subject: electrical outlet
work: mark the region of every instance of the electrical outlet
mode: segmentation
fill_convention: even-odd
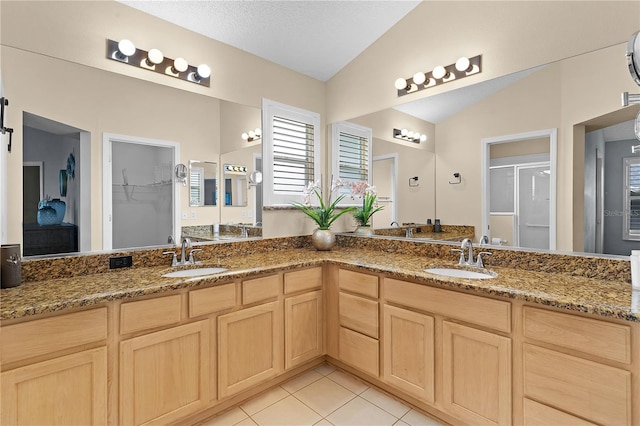
[[[246,212],[247,211],[241,211],[241,217],[245,218],[246,216],[247,218]]]
[[[183,220],[187,220],[188,218],[188,212],[186,211],[182,211],[182,218]]]
[[[248,210],[250,211],[247,211],[247,216],[248,218],[252,218],[253,216],[252,211]]]
[[[192,220],[196,219],[196,211],[191,211],[190,214],[190,216]]]

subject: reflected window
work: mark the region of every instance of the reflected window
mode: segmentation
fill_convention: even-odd
[[[640,241],[640,157],[629,157],[624,159],[624,180],[625,184],[624,193],[624,225],[623,238],[626,240]]]
[[[341,122],[332,125],[332,156],[333,160],[332,171],[333,176],[345,181],[362,181],[372,184],[371,163],[371,151],[372,130],[368,128],[352,124],[352,123]],[[343,186],[340,193],[349,194],[349,189]],[[349,198],[345,198],[345,204],[354,201]]]
[[[190,166],[189,177],[189,198],[191,207],[202,206],[213,206],[217,205],[217,163],[211,162],[193,160],[189,162]]]

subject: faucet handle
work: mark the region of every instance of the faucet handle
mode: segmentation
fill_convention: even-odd
[[[171,266],[177,266],[177,256],[175,251],[167,251],[162,253],[164,255],[170,254],[173,255],[172,260]]]
[[[192,249],[190,252],[188,262],[192,264],[198,264],[201,262],[196,262],[194,258],[194,252],[200,252],[204,250],[202,249],[201,249],[195,248],[197,249]]]
[[[464,255],[464,251],[461,249],[453,248],[455,249],[451,249],[451,252],[460,252],[460,256],[458,264],[461,265],[465,265],[466,263]]]
[[[481,268],[485,267],[484,266],[482,258],[482,255],[493,255],[491,254],[493,253],[484,251],[478,253],[477,256],[476,266]]]

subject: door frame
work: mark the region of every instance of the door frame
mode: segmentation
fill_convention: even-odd
[[[388,160],[392,160],[391,183],[391,194],[392,200],[391,205],[392,209],[391,216],[391,222],[397,222],[398,194],[398,153],[392,153],[378,156],[374,156],[372,159],[372,163],[377,161]],[[374,178],[372,173],[372,185]]]
[[[103,250],[111,250],[113,243],[112,216],[112,165],[112,142],[118,142],[129,143],[154,146],[166,148],[173,148],[173,157],[174,167],[180,163],[180,143],[176,142],[108,133],[103,133],[102,177],[103,212],[102,217],[102,240]],[[172,168],[171,173],[173,185],[173,227],[172,234],[174,241],[179,242],[181,238],[180,195],[180,185],[177,184],[174,175],[174,171]]]
[[[490,159],[490,148],[492,144],[498,144],[523,141],[532,139],[549,138],[549,152],[550,173],[549,233],[549,250],[556,250],[556,209],[557,201],[556,197],[557,191],[557,128],[551,128],[542,130],[495,137],[483,138],[481,141],[481,183],[482,205],[482,223],[481,234],[487,236],[491,241],[491,235],[489,223],[490,215],[489,207],[490,193],[489,173]]]

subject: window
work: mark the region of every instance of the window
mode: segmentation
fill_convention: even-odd
[[[338,178],[344,181],[364,181],[372,185],[371,162],[371,147],[372,133],[371,129],[349,123],[341,122],[332,125],[332,170],[333,178]],[[350,192],[346,187],[342,187],[341,192],[346,194]],[[353,200],[346,198],[342,204],[347,204]]]
[[[204,204],[203,190],[204,184],[204,168],[191,166],[190,169],[190,177],[189,181],[190,185],[189,190],[190,202],[190,206],[203,206]]]
[[[623,232],[623,239],[628,240],[640,241],[640,157],[629,157],[624,159],[624,209]]]
[[[320,118],[319,114],[263,99],[263,120],[264,196],[265,205],[288,205],[293,201],[300,201],[304,188],[310,183],[320,179],[321,174],[320,151]]]

